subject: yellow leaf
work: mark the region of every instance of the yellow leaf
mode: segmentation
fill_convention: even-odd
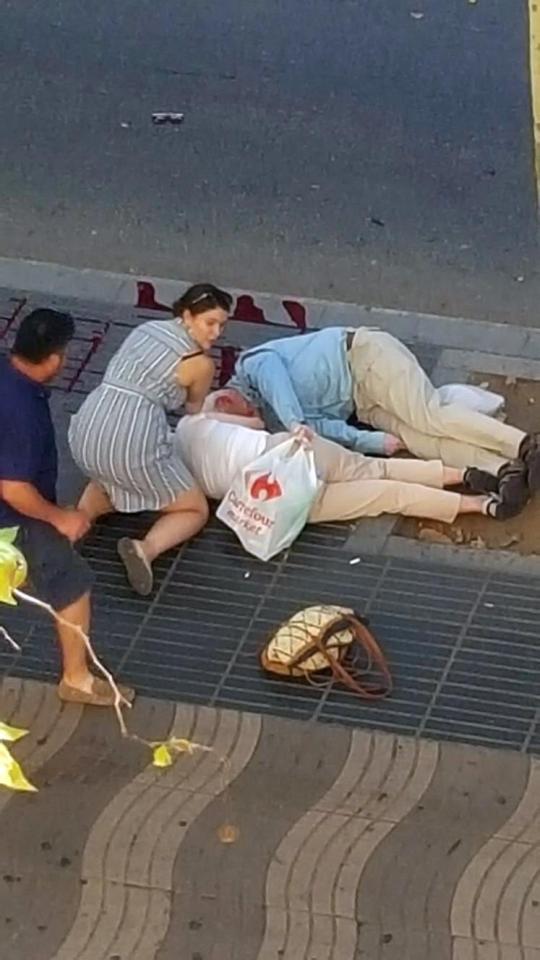
[[[168,747],[164,744],[161,744],[154,747],[153,752],[153,765],[157,767],[166,767],[171,766],[173,761]]]
[[[23,585],[27,577],[27,566],[25,558],[21,552],[11,541],[14,531],[12,529],[0,530],[0,602],[16,606],[16,601],[13,595],[13,590]]]
[[[7,749],[4,744],[0,744],[0,784],[14,790],[35,792],[36,788],[27,780],[20,766]]]
[[[0,722],[0,741],[9,741],[14,742],[27,735],[28,731],[20,728],[12,727],[1,721]]]

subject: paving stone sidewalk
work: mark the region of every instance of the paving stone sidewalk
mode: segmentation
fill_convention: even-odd
[[[24,609],[2,610],[2,620],[24,647],[20,657],[0,647],[1,717],[32,731],[15,749],[40,791],[34,795],[0,794],[0,923],[2,960],[389,960],[540,960],[540,716],[537,560],[516,564],[501,552],[472,564],[461,552],[410,545],[410,554],[400,555],[387,522],[309,529],[287,553],[265,566],[244,555],[230,533],[215,522],[187,548],[158,562],[156,594],[146,603],[129,592],[114,550],[117,537],[145,522],[145,518],[114,518],[97,528],[83,548],[97,574],[93,636],[96,646],[119,675],[136,683],[140,695],[128,720],[132,730],[152,741],[174,733],[213,749],[183,757],[165,773],[149,766],[149,753],[140,744],[120,740],[112,714],[58,705],[50,680],[58,670],[52,630],[42,617]],[[331,687],[322,692],[265,680],[258,670],[257,651],[270,628],[297,608],[317,601],[342,602],[368,613],[390,659],[397,684],[391,700],[367,705]],[[461,380],[468,372],[495,369],[540,379],[540,332],[408,315],[359,312],[358,321],[384,326],[410,344],[436,381]],[[63,448],[62,495],[72,502],[81,483],[66,454],[66,420],[100,376],[110,352],[135,322],[157,315],[155,309],[0,291],[0,340],[7,346],[22,312],[47,302],[74,311],[78,331],[65,376],[52,401]],[[259,322],[235,320],[220,360],[226,371],[236,348],[284,331]]]
[[[0,927],[4,960],[361,960],[540,960],[540,762],[520,754],[288,720],[140,698],[128,718],[131,729],[151,739],[176,734],[212,749],[183,756],[165,772],[148,765],[149,752],[137,743],[121,741],[112,714],[58,705],[53,688],[35,681],[5,680],[0,699],[1,716],[31,729],[16,751],[40,791],[33,795],[0,794]]]

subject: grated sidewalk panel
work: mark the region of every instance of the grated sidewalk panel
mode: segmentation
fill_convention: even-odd
[[[540,755],[540,644],[537,627],[540,604],[535,580],[507,580],[493,573],[471,573],[369,557],[354,565],[344,547],[348,529],[332,525],[307,529],[288,553],[265,565],[245,554],[229,531],[214,519],[204,533],[180,552],[161,559],[156,566],[157,591],[149,601],[136,597],[128,587],[115,549],[119,535],[140,533],[148,519],[116,516],[98,527],[83,549],[96,573],[93,637],[97,648],[124,680],[135,684],[139,692],[155,696],[297,718],[384,729],[395,732],[516,749]],[[258,668],[258,652],[271,629],[297,609],[318,602],[340,603],[368,614],[373,627],[390,660],[396,684],[394,695],[383,703],[367,703],[336,687],[323,691],[295,681],[285,682],[265,677]],[[58,668],[52,628],[40,615],[19,607],[16,611],[3,607],[1,620],[24,646],[21,656],[1,647],[0,668],[6,674],[52,679]]]

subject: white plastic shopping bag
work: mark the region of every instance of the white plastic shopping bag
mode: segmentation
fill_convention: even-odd
[[[438,388],[438,392],[441,403],[445,405],[455,403],[477,412],[494,417],[500,413],[505,403],[504,397],[479,386],[468,384],[448,384]]]
[[[216,514],[219,519],[233,530],[246,550],[265,562],[290,545],[302,530],[319,489],[319,481],[316,473],[313,451],[292,437],[265,453],[239,472],[219,506]]]

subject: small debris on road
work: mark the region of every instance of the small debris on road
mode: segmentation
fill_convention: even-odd
[[[152,123],[156,125],[172,124],[175,125],[182,123],[184,119],[184,113],[166,112],[154,112],[152,115]]]
[[[517,534],[513,534],[507,539],[503,541],[499,545],[501,549],[506,549],[520,542],[521,537]]]
[[[239,834],[239,829],[235,825],[229,824],[223,824],[218,830],[218,837],[222,844],[231,844],[237,841]]]
[[[487,545],[485,540],[480,536],[470,541],[470,546],[476,549],[486,549]]]

